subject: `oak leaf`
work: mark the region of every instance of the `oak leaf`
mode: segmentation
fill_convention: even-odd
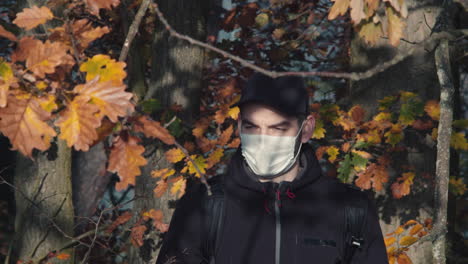
[[[384,134],[384,135],[386,138],[385,142],[390,144],[393,146],[400,142],[403,138],[403,134],[401,125],[399,124],[393,124],[391,129]]]
[[[385,238],[384,241],[386,247],[388,248],[388,247],[396,242],[396,238],[394,237],[387,237],[389,238]]]
[[[338,148],[334,146],[329,146],[331,147],[328,147],[326,151],[329,156],[328,160],[332,163],[335,161],[339,153],[339,149]]]
[[[8,31],[1,25],[0,26],[0,37],[3,37],[15,42],[17,41],[17,37],[12,33]]]
[[[162,197],[167,190],[168,188],[168,184],[166,180],[160,180],[155,184],[157,184],[156,188],[152,191],[154,191],[154,195],[159,198]]]
[[[202,118],[195,122],[194,129],[192,130],[192,134],[196,137],[194,138],[201,138],[210,124],[210,120],[207,118]]]
[[[412,227],[409,232],[410,235],[415,235],[424,228],[423,225],[422,225],[418,223]]]
[[[94,15],[99,17],[99,10],[102,9],[106,9],[110,10],[113,8],[111,7],[116,7],[120,4],[120,0],[85,0],[85,3],[90,11],[90,13]]]
[[[127,211],[126,212],[119,216],[106,230],[107,233],[111,233],[119,226],[124,224],[129,221],[132,217],[133,215],[131,212]]]
[[[374,116],[373,120],[378,121],[390,121],[391,119],[391,113],[385,112],[381,112],[379,113],[375,116]]]
[[[171,181],[173,184],[170,190],[171,194],[179,198],[185,193],[186,184],[186,180],[184,177],[180,176],[176,178],[171,180]]]
[[[340,15],[344,15],[347,11],[350,5],[350,0],[332,0],[332,2],[334,2],[333,6],[332,6],[328,15],[328,19],[331,20],[335,19],[336,17]]]
[[[11,56],[12,62],[20,61],[24,61],[29,57],[29,53],[35,50],[36,46],[38,46],[41,42],[41,41],[30,36],[26,36],[26,37],[21,38],[18,43],[16,49]]]
[[[99,117],[107,116],[112,122],[117,122],[119,117],[125,116],[134,111],[134,106],[130,100],[133,95],[131,93],[125,92],[125,85],[119,85],[111,81],[99,82],[97,78],[96,78],[84,84],[76,86],[73,91],[81,95],[89,96],[92,104],[98,106],[99,110]]]
[[[415,243],[418,239],[418,238],[411,236],[405,236],[400,239],[399,244],[402,246],[409,246]]]
[[[45,78],[45,74],[50,74],[55,72],[55,68],[60,65],[73,65],[75,62],[73,58],[67,53],[67,46],[60,42],[51,42],[47,40],[44,44],[41,41],[27,42],[28,46],[29,44],[36,45],[29,48],[33,49],[27,52],[26,63],[26,67],[37,76],[41,78]],[[21,40],[20,43],[21,46]]]
[[[396,46],[398,46],[399,42],[403,35],[403,29],[405,24],[402,20],[400,16],[396,13],[392,7],[388,7],[387,6],[386,11],[388,22],[388,37],[391,45]]]
[[[425,105],[424,109],[427,114],[434,120],[438,121],[440,116],[440,107],[439,102],[438,102],[434,100],[429,100]]]
[[[60,41],[64,43],[71,48],[73,46],[72,42],[71,35],[74,37],[75,45],[76,49],[81,52],[89,46],[89,44],[95,40],[101,38],[105,34],[109,33],[110,29],[106,26],[102,27],[93,27],[91,22],[87,19],[81,19],[74,21],[71,25],[71,34],[68,33],[65,26],[53,28],[49,37],[50,41]]]
[[[218,148],[211,153],[210,154],[206,160],[206,164],[207,164],[206,168],[208,169],[214,166],[216,163],[220,162],[220,161],[224,154],[224,149],[222,148]]]
[[[362,20],[366,18],[366,14],[364,11],[364,0],[352,0],[350,1],[351,11],[351,18],[354,24],[356,25],[360,23],[361,21]]]
[[[240,110],[239,107],[235,107],[231,108],[227,105],[223,105],[220,110],[216,111],[215,116],[214,118],[217,124],[222,124],[225,120],[227,118],[231,118],[235,120],[237,120],[238,115]]]
[[[218,140],[217,144],[221,146],[225,146],[230,140],[234,130],[232,125],[229,126],[229,127],[222,132],[218,139]]]
[[[54,17],[53,13],[51,11],[48,7],[44,6],[40,8],[36,6],[34,6],[30,8],[25,8],[22,12],[18,13],[15,20],[13,20],[13,23],[20,27],[24,28],[28,30],[32,29],[41,24],[43,24]]]
[[[450,139],[450,146],[457,150],[468,150],[468,144],[467,139],[465,136],[464,132],[459,132],[457,133],[453,132]]]
[[[13,150],[17,150],[27,157],[32,157],[32,152],[33,148],[43,151],[47,150],[50,146],[50,141],[52,137],[56,136],[56,132],[45,122],[51,118],[51,113],[43,109],[40,104],[42,99],[23,93],[13,93],[8,96],[8,104],[5,108],[0,108],[0,132],[9,138]]]
[[[372,184],[372,187],[377,191],[379,191],[383,189],[383,184],[387,182],[388,182],[388,173],[385,167],[379,164],[373,163],[367,167],[366,170],[362,171],[363,172],[358,173],[358,178],[356,181],[356,185],[361,188],[364,189],[370,189]]]
[[[230,148],[238,148],[240,144],[240,138],[237,137],[235,138],[225,147]]]
[[[180,171],[185,174],[188,170],[188,173],[196,176],[197,177],[201,177],[200,173],[206,173],[207,163],[206,159],[203,156],[199,155],[192,155],[191,154],[190,159],[186,158],[186,167],[185,167]]]
[[[122,190],[126,189],[130,185],[135,185],[135,177],[141,174],[140,167],[147,164],[147,161],[142,155],[145,150],[143,146],[139,145],[140,139],[136,137],[132,136],[124,135],[125,136],[120,135],[115,139],[110,152],[109,158],[109,162],[107,170],[118,174],[120,178],[120,182],[117,183],[115,187],[118,190]]]
[[[153,170],[151,173],[152,177],[156,178],[160,178],[164,180],[168,178],[170,176],[175,174],[175,170],[174,169],[164,168],[163,169],[157,170]]]
[[[413,172],[402,173],[402,177],[399,177],[396,181],[396,182],[392,184],[391,188],[392,192],[394,198],[399,199],[404,196],[408,195],[410,193],[410,189],[413,183],[413,182],[415,175]]]
[[[171,145],[175,143],[175,139],[165,127],[161,126],[160,122],[158,122],[151,120],[146,116],[139,116],[134,124],[134,131],[138,132],[142,132],[146,137],[151,138],[156,138],[162,141],[166,144]]]
[[[99,82],[113,81],[117,83],[122,84],[127,74],[124,69],[127,65],[123,62],[118,62],[107,55],[99,54],[89,59],[80,66],[80,71],[86,72],[86,81],[90,81],[99,76]]]
[[[325,137],[326,130],[325,130],[323,122],[321,119],[317,119],[315,123],[315,128],[313,133],[311,137],[311,138],[316,139],[320,139]]]
[[[88,103],[90,97],[84,96],[76,96],[73,100],[67,107],[65,111],[60,112],[60,117],[54,124],[59,127],[61,132],[58,138],[65,140],[68,146],[73,147],[77,150],[87,151],[92,143],[96,140],[98,136],[96,130],[101,124],[101,120],[95,115],[100,109],[95,105]]]
[[[165,157],[168,161],[172,163],[176,163],[182,160],[185,156],[184,152],[181,149],[177,148],[173,148],[165,152]]]
[[[376,45],[378,40],[383,36],[382,24],[380,23],[375,23],[372,21],[368,21],[359,26],[358,30],[357,30],[360,37],[363,38],[366,43],[370,45]]]
[[[328,148],[328,146],[321,146],[316,149],[316,153],[315,154],[318,160],[321,160],[323,158],[323,154],[325,153]]]
[[[17,82],[16,78],[14,76],[11,66],[11,64],[1,59],[0,60],[0,107],[5,107],[7,104],[7,99],[11,85]]]
[[[131,228],[131,236],[130,234],[131,239],[131,243],[136,247],[140,247],[144,245],[143,237],[147,229],[148,228],[144,225],[137,225]]]
[[[349,116],[351,117],[354,122],[359,123],[363,121],[365,115],[365,111],[361,106],[357,105],[355,106],[353,106],[348,112]]]

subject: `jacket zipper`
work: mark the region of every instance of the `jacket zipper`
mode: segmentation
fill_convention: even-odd
[[[275,227],[276,225],[275,229],[276,235],[275,233],[276,238],[275,243],[275,264],[280,264],[280,260],[281,240],[281,223],[280,212],[279,201],[279,197],[276,197],[275,202],[275,223],[276,221]],[[282,182],[280,182],[276,191],[277,193],[280,187]]]

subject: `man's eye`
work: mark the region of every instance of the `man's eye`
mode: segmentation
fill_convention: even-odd
[[[287,129],[286,128],[276,127],[275,128],[276,130],[281,131],[286,131]]]

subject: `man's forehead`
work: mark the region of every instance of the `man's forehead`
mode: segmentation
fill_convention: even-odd
[[[246,119],[251,122],[260,121],[278,122],[283,121],[292,121],[296,120],[296,117],[286,115],[282,113],[270,106],[258,103],[249,103],[240,107],[240,115],[241,119]],[[269,120],[262,120],[266,118]]]

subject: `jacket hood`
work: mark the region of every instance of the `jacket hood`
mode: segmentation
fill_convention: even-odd
[[[266,194],[280,195],[285,194],[289,197],[294,196],[294,192],[306,186],[311,184],[317,180],[322,176],[321,169],[312,147],[307,143],[303,144],[299,162],[300,162],[300,171],[294,180],[290,182],[284,181],[280,184],[272,181],[264,182],[260,182],[256,175],[251,171],[243,157],[241,152],[241,148],[239,147],[233,156],[228,170],[228,174],[225,180],[225,184],[230,187],[247,189],[254,192],[260,192]],[[278,189],[280,193],[277,193]]]

